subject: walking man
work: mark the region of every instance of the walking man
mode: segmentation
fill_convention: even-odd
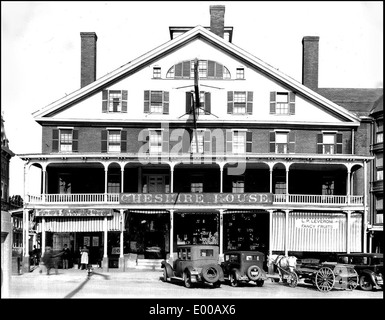
[[[63,269],[68,269],[68,263],[70,254],[70,250],[67,246],[67,244],[64,244],[64,247],[62,251],[63,267]]]

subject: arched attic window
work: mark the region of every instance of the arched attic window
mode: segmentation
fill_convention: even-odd
[[[199,78],[216,79],[230,79],[231,75],[229,71],[226,67],[219,63],[214,61],[208,60],[199,60],[198,68]],[[176,79],[194,79],[194,60],[187,60],[178,63],[171,67],[168,71],[166,77]]]

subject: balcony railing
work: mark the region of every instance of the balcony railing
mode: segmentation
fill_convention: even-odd
[[[119,204],[119,194],[113,193],[115,194],[48,194],[36,196],[28,194],[26,203],[33,204],[56,204],[60,203],[73,204],[82,204],[86,203],[99,204]],[[364,201],[363,196],[359,196],[353,195],[349,196],[337,195],[320,195],[280,194],[273,194],[273,204],[308,204],[341,205],[363,205]]]

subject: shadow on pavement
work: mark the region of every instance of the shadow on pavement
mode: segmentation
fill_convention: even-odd
[[[73,297],[79,292],[81,291],[81,290],[85,285],[91,278],[94,275],[102,276],[105,280],[110,280],[110,276],[95,272],[90,272],[89,274],[88,272],[86,279],[74,290],[65,296],[64,299],[69,299]]]

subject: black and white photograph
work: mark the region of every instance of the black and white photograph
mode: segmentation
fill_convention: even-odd
[[[383,293],[383,1],[1,1],[1,304],[26,299],[124,301],[144,319],[173,318],[245,318],[272,299],[271,307],[292,299],[326,306],[329,301],[352,303],[357,299],[381,303]]]

